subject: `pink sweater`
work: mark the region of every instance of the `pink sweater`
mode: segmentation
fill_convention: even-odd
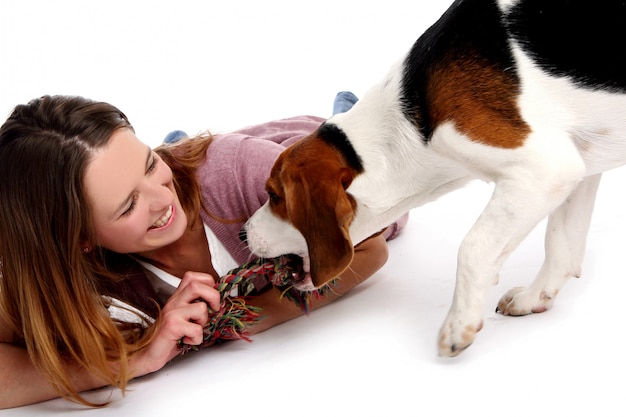
[[[285,148],[313,131],[324,121],[320,117],[300,116],[249,127],[227,134],[216,135],[208,149],[205,162],[197,171],[205,206],[213,217],[201,212],[202,219],[214,233],[238,264],[243,264],[253,257],[245,244],[239,240],[239,232],[245,221],[268,199],[265,189],[265,183],[275,160]],[[160,300],[144,275],[127,271],[128,279],[120,281],[115,287],[105,291],[106,294],[134,305],[151,316],[156,317],[153,300]],[[386,233],[387,239],[394,238],[408,220],[406,215],[391,226]]]
[[[238,264],[246,262],[253,257],[246,244],[239,239],[239,232],[247,219],[264,204],[268,197],[265,188],[265,183],[276,158],[287,147],[315,130],[325,119],[312,116],[298,116],[248,127],[228,134],[216,135],[208,149],[205,163],[198,170],[197,174],[201,187],[205,207],[215,218],[208,215],[203,211],[201,215],[204,221],[215,234]],[[394,238],[406,223],[409,215],[405,215],[391,226],[385,235],[388,240]]]
[[[201,187],[205,207],[215,218],[208,215],[202,211],[202,219],[216,235],[237,263],[241,264],[253,258],[245,243],[240,241],[239,232],[245,221],[268,199],[265,189],[265,183],[276,158],[288,146],[315,130],[325,119],[311,116],[298,116],[244,128],[231,133],[216,135],[208,149],[205,163],[198,169],[197,174]]]

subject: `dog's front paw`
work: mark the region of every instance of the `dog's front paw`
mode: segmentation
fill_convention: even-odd
[[[538,292],[527,289],[523,287],[516,287],[504,294],[499,301],[496,311],[504,315],[518,316],[544,312],[551,308],[556,292],[552,291],[542,291]]]
[[[451,357],[458,355],[473,343],[477,333],[482,329],[483,323],[480,319],[476,322],[467,321],[462,319],[457,315],[450,313],[446,319],[440,331],[438,347],[439,347],[439,355]]]

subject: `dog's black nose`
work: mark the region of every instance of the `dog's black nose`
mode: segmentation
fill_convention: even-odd
[[[245,229],[246,228],[241,228],[239,232],[239,238],[242,242],[246,242],[247,240],[247,235]]]

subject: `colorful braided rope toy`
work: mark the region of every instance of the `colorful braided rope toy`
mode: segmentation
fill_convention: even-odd
[[[200,349],[224,341],[241,339],[250,341],[247,331],[248,326],[262,320],[261,309],[248,304],[250,296],[272,284],[280,293],[280,298],[286,298],[301,308],[307,315],[310,311],[312,298],[322,298],[330,288],[330,284],[315,291],[309,292],[300,291],[293,287],[292,282],[298,275],[303,273],[301,259],[294,255],[283,255],[272,259],[258,258],[230,271],[218,280],[215,286],[222,296],[220,311],[210,312],[209,321],[204,327],[203,342],[199,345],[190,345],[180,342],[181,353]],[[229,295],[237,287],[237,297]]]

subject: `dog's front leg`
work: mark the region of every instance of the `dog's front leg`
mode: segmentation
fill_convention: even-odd
[[[456,285],[452,305],[440,331],[439,342],[439,354],[443,356],[456,356],[474,341],[476,333],[482,328],[485,299],[489,288],[497,283],[499,272],[504,261],[534,226],[562,203],[579,181],[575,175],[535,181],[530,176],[503,179],[496,184],[492,198],[485,209],[463,241],[459,250]]]
[[[572,193],[550,216],[546,229],[546,236],[545,247],[546,257],[543,265],[535,281],[527,288],[519,287],[509,290],[499,301],[497,311],[506,315],[522,315],[543,312],[549,309],[560,289],[570,277],[579,277],[586,244],[586,240],[601,174],[585,178]]]

